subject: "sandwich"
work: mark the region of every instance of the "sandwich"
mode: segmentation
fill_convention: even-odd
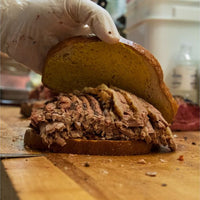
[[[150,153],[155,146],[163,146],[168,148],[172,151],[176,151],[176,146],[169,126],[175,115],[177,110],[177,105],[165,84],[163,80],[163,74],[160,65],[153,55],[141,46],[135,43],[129,44],[118,43],[116,44],[108,44],[101,41],[96,37],[74,37],[60,43],[51,49],[47,56],[43,72],[43,85],[61,94],[43,103],[41,107],[32,112],[30,128],[25,132],[24,144],[34,149],[45,150],[53,152],[101,155],[129,155]]]

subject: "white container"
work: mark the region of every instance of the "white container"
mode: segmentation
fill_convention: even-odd
[[[161,65],[164,73],[164,77],[165,81],[169,88],[171,88],[171,80],[173,68],[175,67],[176,63],[175,64],[176,57],[181,45],[187,43],[191,45],[193,50],[192,52],[195,60],[200,61],[200,0],[137,0],[131,2],[127,4],[127,11],[126,15],[127,19],[127,29],[126,27],[127,39],[128,39],[140,44],[146,48],[157,58]]]

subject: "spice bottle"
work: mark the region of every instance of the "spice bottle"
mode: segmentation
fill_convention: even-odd
[[[197,80],[197,66],[195,61],[192,57],[191,53],[192,49],[191,45],[185,44],[181,46],[179,53],[177,57],[177,62],[172,74],[172,94],[175,95],[181,96],[185,99],[191,100],[195,103],[199,102],[198,101],[198,97]]]

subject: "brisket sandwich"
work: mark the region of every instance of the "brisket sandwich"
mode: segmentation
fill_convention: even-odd
[[[173,152],[176,148],[169,125],[177,111],[177,105],[175,101],[163,81],[163,76],[161,68],[158,62],[149,52],[139,45],[134,43],[130,45],[120,43],[112,45],[104,43],[95,37],[75,37],[59,44],[52,49],[48,54],[43,73],[43,84],[54,90],[63,93],[43,103],[41,107],[33,111],[31,115],[31,128],[27,130],[24,139],[25,144],[31,148],[56,152],[85,154],[108,155],[128,155],[149,153],[154,146],[163,146],[167,147]]]

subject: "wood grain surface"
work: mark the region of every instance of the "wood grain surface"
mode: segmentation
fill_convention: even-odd
[[[157,152],[146,155],[132,156],[93,156],[85,155],[45,153],[45,157],[6,159],[2,160],[3,171],[7,176],[11,186],[13,187],[19,199],[56,199],[123,199],[130,200],[134,199],[147,200],[167,199],[174,200],[196,200],[200,198],[200,132],[174,132],[175,138],[178,148],[176,152],[172,153]],[[0,143],[0,153],[32,153],[40,153],[24,148],[23,141],[23,136],[30,120],[23,119],[19,113],[19,107],[8,107],[2,106],[0,113]],[[155,177],[148,176],[147,173],[157,172]],[[179,156],[183,156],[183,161],[178,160]],[[145,164],[140,164],[142,158]]]
[[[12,181],[14,187],[20,199],[24,200],[28,199],[29,200],[41,200],[46,199],[50,200],[65,199],[72,199],[83,200],[87,199],[90,200],[95,199],[84,190],[76,183],[72,179],[67,176],[60,170],[56,167],[48,160],[44,157],[35,157],[33,158],[27,158],[5,159],[2,161],[5,168],[5,170],[9,177]]]

